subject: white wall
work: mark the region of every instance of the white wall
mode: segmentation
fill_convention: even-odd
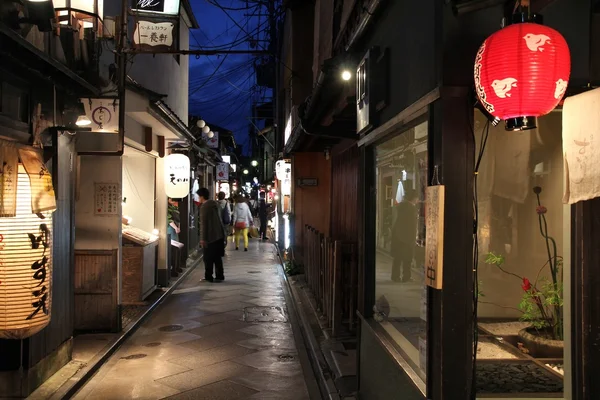
[[[119,211],[117,216],[98,216],[94,214],[94,191],[95,183],[116,183],[118,188],[122,186],[121,175],[122,164],[121,157],[111,156],[80,156],[78,180],[76,190],[76,201],[75,214],[76,234],[75,249],[81,249],[108,250],[120,248],[121,222],[120,210],[121,202],[118,202]]]
[[[147,232],[151,232],[155,229],[162,230],[166,228],[161,225],[156,227],[154,216],[155,190],[155,158],[147,154],[127,146],[126,145],[123,157],[123,174],[122,179],[123,197],[127,199],[123,207],[123,215],[132,218],[131,226],[141,229]]]

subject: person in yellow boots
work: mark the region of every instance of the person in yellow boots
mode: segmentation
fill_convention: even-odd
[[[235,232],[234,242],[236,245],[236,250],[239,250],[239,243],[242,235],[244,239],[244,251],[248,251],[248,231],[253,222],[253,217],[250,209],[244,198],[241,196],[236,197],[236,204],[234,208],[232,220]]]

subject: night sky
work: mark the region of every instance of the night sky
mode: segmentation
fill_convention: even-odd
[[[203,56],[199,57],[190,56],[189,114],[200,116],[210,124],[214,124],[233,131],[238,145],[243,145],[245,154],[249,150],[248,141],[249,118],[252,114],[252,103],[270,100],[271,93],[268,89],[257,86],[253,65],[258,56],[252,55],[232,55]],[[247,50],[253,48],[267,48],[269,22],[266,16],[267,10],[254,0],[190,0],[200,29],[190,31],[190,49],[199,49]],[[258,124],[261,128],[265,125]]]

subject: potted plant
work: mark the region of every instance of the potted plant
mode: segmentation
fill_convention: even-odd
[[[542,187],[534,187],[533,190],[537,198],[537,205],[536,210],[541,235],[544,240],[547,254],[547,259],[538,271],[537,275],[533,281],[517,274],[504,269],[505,257],[491,252],[486,255],[486,264],[493,265],[501,271],[520,280],[522,289],[524,293],[518,307],[522,314],[519,320],[529,322],[531,326],[518,332],[520,339],[531,353],[548,358],[561,358],[563,353],[563,258],[557,254],[556,240],[548,234],[548,226],[546,218],[547,208],[541,204],[540,195],[542,191]],[[549,277],[540,277],[541,273],[547,269]]]

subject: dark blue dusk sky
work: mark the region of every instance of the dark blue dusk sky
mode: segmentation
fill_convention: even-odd
[[[238,145],[244,145],[244,151],[248,152],[248,119],[252,114],[252,102],[268,100],[271,95],[271,91],[257,86],[253,65],[256,55],[235,55],[226,55],[190,57],[189,111],[190,115],[198,115],[208,122],[233,131]],[[190,0],[200,29],[192,30],[190,36],[190,49],[200,49],[249,50],[253,44],[259,48],[266,48],[268,44],[264,41],[267,37],[269,24],[266,16],[267,10],[254,0]]]

